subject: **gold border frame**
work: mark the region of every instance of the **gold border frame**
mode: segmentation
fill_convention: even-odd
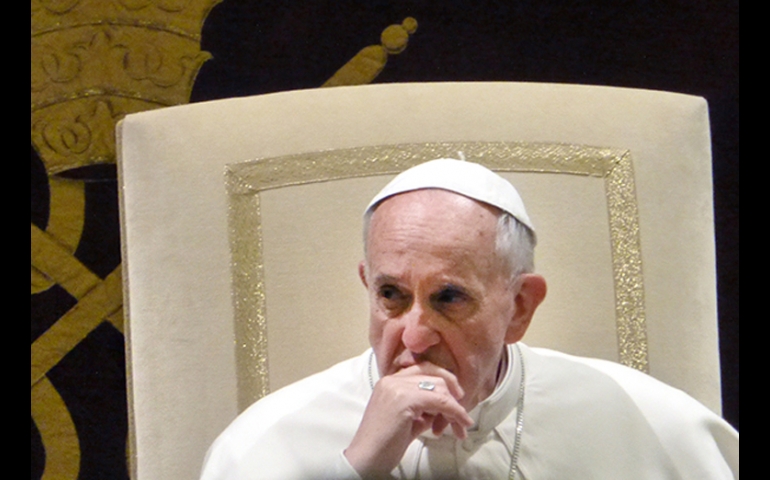
[[[630,152],[622,149],[551,143],[509,142],[446,142],[373,146],[315,152],[259,159],[225,166],[225,174],[229,205],[229,234],[232,257],[233,299],[236,347],[236,369],[238,380],[238,407],[240,411],[269,392],[266,321],[260,204],[258,195],[261,191],[289,186],[368,176],[396,174],[414,165],[437,158],[456,157],[460,151],[467,157],[496,171],[557,173],[600,177],[604,179],[609,219],[614,279],[618,348],[620,363],[648,372],[647,345],[639,222],[633,167]]]

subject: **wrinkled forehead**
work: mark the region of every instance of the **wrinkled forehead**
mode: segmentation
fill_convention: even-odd
[[[445,244],[462,246],[465,240],[483,242],[483,238],[494,238],[499,217],[503,213],[499,208],[453,192],[441,189],[429,188],[410,191],[391,196],[381,201],[372,211],[369,221],[367,243],[376,240],[394,239],[404,235],[412,235],[414,240],[421,239],[427,244]],[[484,243],[475,243],[476,248]]]
[[[446,280],[465,278],[469,275],[478,280],[499,273],[496,245],[498,219],[501,213],[499,209],[455,193],[439,189],[423,189],[395,195],[383,201],[373,213],[366,243],[366,260],[367,274],[392,276],[402,278],[417,274],[421,274]]]
[[[451,215],[461,209],[481,212],[485,211],[489,212],[496,218],[505,213],[500,208],[490,204],[448,189],[437,187],[427,187],[395,194],[382,199],[370,207],[366,214],[373,217],[380,207],[384,206],[383,210],[401,215],[419,212],[426,212],[436,217]]]

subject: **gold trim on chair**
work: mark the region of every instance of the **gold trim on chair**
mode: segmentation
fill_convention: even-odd
[[[396,174],[414,165],[437,158],[457,157],[459,153],[498,172],[540,172],[592,176],[604,179],[609,219],[615,291],[616,326],[619,358],[621,363],[643,371],[648,369],[643,282],[638,212],[631,156],[629,150],[551,143],[492,142],[450,142],[377,146],[317,152],[261,159],[228,165],[225,173],[229,204],[229,231],[232,256],[233,297],[235,321],[239,411],[269,392],[267,353],[267,332],[259,193],[270,189],[352,178]]]

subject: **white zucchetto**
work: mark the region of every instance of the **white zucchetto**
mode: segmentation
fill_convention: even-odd
[[[455,159],[442,158],[422,163],[399,174],[390,182],[371,200],[366,209],[365,214],[381,201],[394,195],[416,190],[436,188],[453,192],[496,207],[510,214],[534,233],[535,229],[526,212],[522,199],[512,184],[498,174],[479,164]]]

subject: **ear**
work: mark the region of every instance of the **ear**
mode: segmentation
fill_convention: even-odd
[[[368,285],[366,277],[366,273],[365,262],[363,259],[359,264],[358,268],[359,278],[360,278],[363,285],[368,289]]]
[[[547,288],[545,280],[541,275],[533,274],[522,274],[515,280],[518,285],[515,291],[515,309],[513,317],[506,333],[505,341],[510,344],[519,341],[524,335],[537,308],[546,296]]]

